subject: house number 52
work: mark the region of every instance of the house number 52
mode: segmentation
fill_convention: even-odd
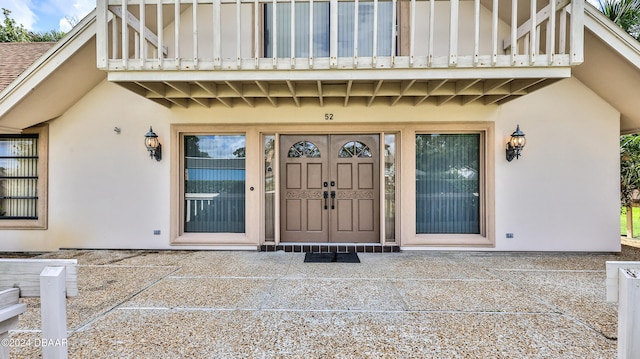
[[[334,119],[334,115],[331,113],[325,113],[324,118],[327,121],[332,121]]]

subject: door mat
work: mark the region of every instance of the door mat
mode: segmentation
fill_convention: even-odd
[[[340,253],[336,252],[320,253],[316,253],[306,252],[304,262],[307,263],[329,263],[333,262],[344,263],[360,263],[357,253]]]

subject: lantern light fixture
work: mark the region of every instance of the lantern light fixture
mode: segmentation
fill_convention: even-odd
[[[162,158],[162,147],[159,141],[156,133],[154,133],[151,126],[149,132],[146,133],[145,138],[145,145],[150,154],[150,157],[156,159],[156,161],[160,161]]]
[[[520,129],[518,124],[515,132],[513,132],[510,139],[507,144],[506,153],[506,158],[510,163],[514,158],[517,159],[521,156],[521,152],[525,145],[526,141],[525,135]]]

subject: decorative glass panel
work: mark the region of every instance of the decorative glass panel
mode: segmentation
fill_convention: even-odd
[[[245,233],[245,161],[246,143],[244,135],[199,135],[199,136],[184,136],[185,190],[184,197],[185,205],[184,232],[212,232]]]
[[[385,237],[387,242],[395,242],[395,225],[396,215],[395,217],[396,205],[395,197],[396,195],[396,148],[396,134],[385,134],[384,139],[385,146],[384,151],[384,167],[385,203]]]
[[[0,135],[0,219],[38,219],[38,195],[37,191],[38,177],[38,135]]]
[[[369,147],[365,144],[359,141],[352,141],[347,143],[341,147],[338,154],[339,158],[349,158],[353,157],[368,158],[373,157]]]
[[[264,136],[264,165],[265,207],[265,241],[275,241],[275,188],[274,165],[276,160],[275,155],[275,136],[271,135]]]
[[[302,157],[313,158],[320,158],[321,156],[320,150],[318,149],[316,145],[311,142],[305,141],[301,141],[292,145],[288,153],[288,158],[298,158]]]
[[[429,233],[474,234],[480,233],[480,134],[429,134],[431,135],[416,135],[416,233]]]

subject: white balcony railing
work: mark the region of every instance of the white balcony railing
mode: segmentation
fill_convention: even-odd
[[[533,66],[537,67],[570,66],[583,62],[583,32],[584,0],[480,0],[370,0],[306,0],[97,0],[97,66],[109,71],[146,70],[232,70],[394,68],[511,67]]]

